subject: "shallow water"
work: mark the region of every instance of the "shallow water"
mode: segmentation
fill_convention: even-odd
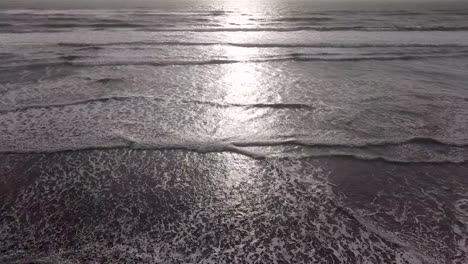
[[[468,10],[464,5],[386,6],[353,7],[336,5],[322,6],[296,2],[246,4],[204,2],[188,5],[152,6],[146,9],[90,10],[58,10],[2,9],[0,17],[0,262],[104,263],[467,263],[468,185],[466,178],[468,151],[468,29]]]

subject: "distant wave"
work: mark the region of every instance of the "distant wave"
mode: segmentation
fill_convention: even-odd
[[[7,59],[15,57],[17,55],[10,53],[1,53],[0,51],[0,58],[5,59]]]
[[[224,108],[231,107],[258,108],[287,109],[315,109],[315,105],[296,103],[260,103],[244,104],[223,102],[177,99],[172,99],[150,96],[143,96],[128,95],[124,96],[113,96],[78,100],[70,101],[62,103],[62,102],[42,104],[32,104],[16,107],[14,108],[0,109],[0,113],[6,113],[20,111],[26,111],[32,109],[49,108],[70,106],[75,105],[79,105],[97,102],[119,101],[139,99],[143,99],[166,102],[171,102],[189,104],[201,104]],[[106,81],[98,80],[98,82],[105,83]]]
[[[84,59],[88,57],[83,56],[73,55],[62,55],[64,56],[60,56],[59,58],[67,61],[71,61],[80,59]]]
[[[381,27],[359,26],[307,26],[285,27],[248,27],[240,28],[234,27],[230,28],[226,27],[214,28],[176,28],[172,29],[164,28],[152,28],[149,24],[147,28],[141,29],[156,32],[178,32],[182,31],[193,32],[263,32],[261,31],[270,32],[282,32],[305,31],[363,31],[367,32],[392,31],[468,31],[468,26],[455,26],[457,27],[449,26],[403,26]]]
[[[156,32],[227,32],[260,32],[264,31],[269,32],[282,32],[305,31],[364,31],[368,32],[389,31],[468,31],[468,26],[459,26],[455,27],[451,26],[405,26],[383,27],[352,26],[310,26],[288,27],[276,27],[234,28],[221,27],[219,28],[178,28],[174,29],[152,28],[148,27],[141,30]]]
[[[311,55],[296,53],[286,54],[262,58],[254,59],[237,60],[217,59],[202,61],[124,61],[102,62],[70,62],[69,65],[86,67],[91,66],[109,66],[132,65],[166,66],[187,65],[215,65],[222,64],[245,63],[256,63],[280,61],[360,61],[375,60],[379,61],[394,60],[409,60],[433,58],[456,57],[464,57],[468,56],[468,53],[431,54],[414,54],[388,55],[382,54],[378,56],[369,55],[351,56],[342,57],[322,56],[326,54],[317,55],[313,54]]]
[[[52,29],[67,29],[80,28],[101,29],[124,28],[135,29],[139,31],[158,32],[283,32],[306,31],[315,31],[319,32],[334,31],[358,31],[371,32],[426,31],[468,31],[468,26],[399,26],[383,27],[361,26],[303,26],[281,27],[226,27],[186,28],[174,28],[160,27],[160,25],[130,23],[120,22],[122,23],[53,23],[34,25],[33,24],[34,32],[42,32],[49,31]],[[31,28],[27,27],[3,26],[0,31],[12,33],[31,32]]]
[[[391,27],[387,29],[390,31],[394,31],[391,29],[395,29],[397,31],[466,31],[468,30],[468,26],[394,26],[396,27]],[[381,30],[376,30],[379,31]]]
[[[287,54],[262,58],[237,60],[221,59],[216,59],[201,61],[194,60],[186,61],[181,60],[179,61],[130,61],[126,60],[122,61],[84,61],[64,59],[64,61],[39,63],[19,64],[0,66],[0,68],[8,68],[19,67],[34,68],[52,66],[94,67],[111,66],[149,66],[158,67],[181,66],[187,66],[216,65],[242,63],[263,63],[270,62],[293,61],[303,62],[312,61],[337,61],[379,61],[402,60],[419,60],[435,58],[468,57],[468,52],[460,52],[458,53],[448,53],[434,54],[430,53],[412,54],[390,55],[380,54],[377,56],[372,54],[355,56],[350,55],[341,57],[331,56],[327,56],[327,54],[308,55],[297,53]]]
[[[77,28],[81,27],[102,28],[133,28],[144,27],[145,25],[133,23],[127,23],[121,22],[119,23],[92,23],[88,24],[84,23],[54,23],[42,24],[36,25],[36,27],[55,28]]]
[[[307,17],[301,16],[294,16],[290,17],[282,17],[269,19],[269,21],[291,22],[316,22],[329,21],[334,20],[334,18],[328,17],[323,17],[305,16]],[[265,20],[263,19],[250,19],[254,21],[259,20]]]
[[[175,41],[165,42],[143,41],[137,42],[119,42],[97,43],[87,43],[65,42],[58,43],[57,46],[69,47],[96,48],[110,46],[140,45],[159,46],[169,46],[173,45],[182,46],[211,46],[215,45],[243,47],[250,48],[375,48],[390,48],[394,47],[411,48],[429,47],[436,48],[466,48],[468,45],[452,44],[392,44],[364,43],[350,44],[328,43],[319,43],[309,44],[305,43],[301,44],[283,43],[241,43],[227,42],[229,43],[221,42],[183,42]]]

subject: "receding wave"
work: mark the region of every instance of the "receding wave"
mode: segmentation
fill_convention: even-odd
[[[257,141],[243,142],[235,142],[233,143],[235,146],[244,147],[271,146],[289,144],[306,146],[323,147],[343,147],[356,148],[391,146],[401,145],[408,144],[417,144],[426,145],[424,144],[443,145],[457,147],[468,147],[468,142],[460,142],[448,141],[440,139],[431,138],[427,137],[413,137],[397,140],[369,140],[366,142],[360,142],[344,144],[340,144],[318,143],[312,140],[297,139],[295,138],[276,140]]]
[[[443,162],[460,163],[468,160],[468,139],[421,137],[399,138],[365,138],[354,140],[344,140],[329,141],[325,139],[310,138],[305,135],[288,134],[268,137],[263,139],[205,138],[198,141],[178,139],[176,135],[168,135],[164,137],[152,139],[148,142],[125,132],[110,131],[89,142],[83,139],[79,145],[62,145],[62,143],[47,145],[45,150],[40,146],[35,147],[33,142],[28,143],[28,147],[4,149],[3,152],[9,153],[38,152],[54,152],[87,149],[125,148],[148,149],[181,149],[202,152],[220,152],[227,151],[240,153],[257,158],[282,157],[293,157],[297,158],[314,156],[318,157],[327,156],[347,156],[362,159],[379,159],[394,162]],[[116,101],[139,100],[148,100],[156,105],[160,104],[163,106],[177,104],[181,106],[193,104],[199,104],[211,107],[228,108],[236,107],[247,108],[268,108],[272,110],[281,109],[313,111],[318,107],[312,104],[292,103],[262,103],[244,104],[223,102],[131,95],[122,95],[88,99],[42,104],[17,106],[11,109],[2,109],[0,113],[6,113],[39,109],[44,110],[50,109],[54,112],[61,112],[63,107]],[[102,79],[96,81],[105,85],[120,79]]]
[[[307,143],[307,141],[295,139],[254,141],[237,141],[219,140],[207,142],[198,142],[178,140],[178,143],[168,142],[141,142],[136,138],[120,133],[112,136],[112,142],[95,145],[88,145],[84,143],[79,147],[65,147],[57,146],[44,151],[37,149],[26,151],[5,150],[0,153],[48,153],[87,150],[101,150],[121,148],[155,150],[179,150],[194,151],[202,153],[231,152],[242,154],[256,159],[273,158],[284,158],[331,157],[335,156],[355,158],[365,160],[381,160],[394,163],[463,163],[468,161],[468,144],[446,144],[441,140],[429,138],[412,138],[390,141],[378,141],[356,144],[333,144]],[[429,147],[437,147],[437,151],[428,151],[422,156],[420,150]],[[288,146],[295,146],[292,151],[288,150]],[[275,148],[280,149],[275,152]]]

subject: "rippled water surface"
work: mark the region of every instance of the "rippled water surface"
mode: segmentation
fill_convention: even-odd
[[[193,4],[142,5],[138,8],[109,10],[0,9],[0,263],[468,263],[468,36],[468,9],[466,4],[424,5],[315,5],[305,2],[200,2]]]

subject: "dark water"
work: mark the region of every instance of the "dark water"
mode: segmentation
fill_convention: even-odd
[[[468,55],[468,10],[464,4],[386,4],[348,5],[265,1],[257,3],[202,2],[153,5],[141,1],[141,8],[105,10],[2,9],[0,16],[0,263],[457,263],[468,263]]]

